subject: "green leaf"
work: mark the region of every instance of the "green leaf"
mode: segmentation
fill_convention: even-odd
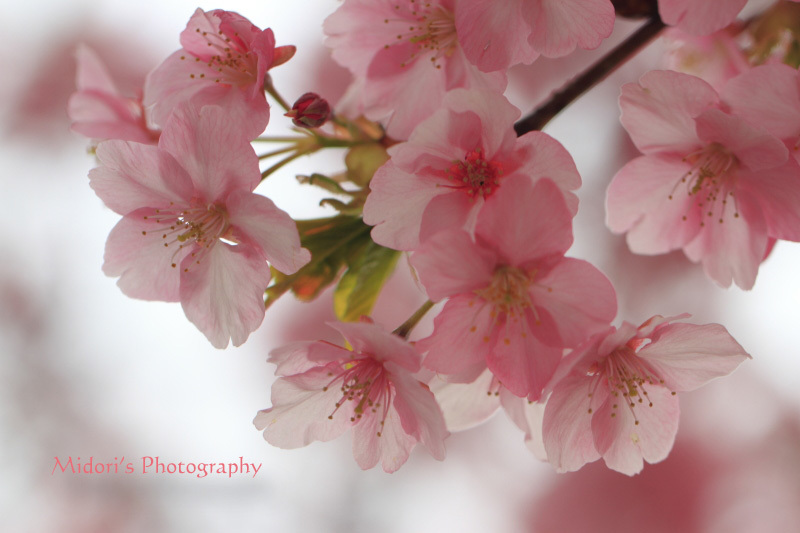
[[[338,318],[343,321],[356,321],[363,315],[369,315],[384,284],[395,268],[400,252],[380,246],[370,239],[357,253],[351,255],[348,269],[340,281],[334,293],[334,310]]]

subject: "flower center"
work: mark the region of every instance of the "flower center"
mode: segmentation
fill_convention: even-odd
[[[410,13],[406,13],[406,18],[398,19],[385,19],[384,23],[402,22],[403,25],[408,25],[407,30],[396,35],[396,42],[407,42],[417,45],[409,58],[401,63],[400,67],[405,67],[422,55],[430,55],[431,64],[437,69],[441,69],[440,59],[452,56],[458,44],[455,23],[454,14],[441,6],[433,6],[428,2],[413,0],[408,0]],[[399,12],[401,7],[398,3],[394,9]],[[389,43],[384,48],[389,48]]]
[[[467,153],[462,161],[454,161],[446,172],[447,176],[456,183],[455,188],[461,189],[472,198],[479,196],[486,198],[492,195],[498,187],[503,172],[502,163],[495,161],[488,161],[484,158],[482,150],[478,148]]]
[[[729,198],[734,202],[734,217],[738,219],[739,213],[735,206],[734,190],[735,186],[735,172],[739,164],[737,158],[721,144],[714,142],[703,148],[686,156],[683,160],[692,164],[691,168],[674,187],[668,199],[672,200],[681,184],[685,184],[687,195],[694,198],[690,208],[696,206],[700,213],[700,227],[705,226],[704,218],[709,217],[717,217],[719,223],[723,223]],[[688,216],[684,213],[683,220],[688,220]]]
[[[248,49],[237,33],[230,37],[221,30],[215,33],[203,31],[199,27],[195,31],[203,37],[211,53],[204,55],[197,56],[189,52],[180,56],[180,60],[193,60],[202,65],[198,72],[189,74],[191,79],[208,79],[218,83],[222,82],[242,87],[253,83],[258,71],[258,58],[256,54]],[[208,68],[212,72],[207,76]]]
[[[197,265],[209,249],[220,239],[230,239],[232,236],[226,210],[222,207],[214,204],[206,205],[194,205],[181,209],[170,203],[170,207],[163,209],[156,209],[154,215],[145,215],[143,219],[166,224],[164,227],[149,231],[142,231],[143,236],[160,235],[165,248],[174,248],[171,260],[171,266],[176,269],[178,255],[190,246],[194,245],[191,254]],[[189,267],[185,266],[183,271],[188,273]]]
[[[381,414],[380,427],[376,435],[380,438],[391,401],[392,386],[383,366],[371,357],[365,356],[360,358],[356,358],[343,365],[333,364],[331,368],[335,367],[338,372],[331,371],[327,374],[333,378],[322,390],[326,391],[332,386],[337,383],[342,394],[328,418],[333,419],[334,414],[344,405],[348,402],[354,402],[353,412],[350,421],[357,422],[366,414],[377,414],[380,409]]]
[[[497,268],[490,283],[487,287],[474,291],[477,295],[494,306],[494,313],[504,313],[508,316],[520,316],[524,314],[526,309],[532,307],[532,300],[528,289],[531,283],[531,276],[523,270],[505,265]]]
[[[651,386],[663,386],[664,382],[650,366],[635,353],[643,344],[643,339],[633,339],[625,345],[618,347],[602,361],[594,363],[587,374],[596,377],[591,386],[589,396],[591,397],[599,385],[604,382],[608,387],[610,393],[613,397],[612,410],[611,417],[615,417],[621,401],[634,417],[635,425],[640,425],[636,409],[646,403],[649,408],[653,407],[653,403],[649,396],[647,388]],[[589,414],[594,411],[590,407]]]

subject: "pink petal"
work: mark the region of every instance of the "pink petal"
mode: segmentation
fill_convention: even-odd
[[[397,139],[408,139],[414,128],[438,109],[446,92],[444,75],[439,71],[434,71],[429,61],[415,59],[406,64],[417,47],[410,42],[380,49],[375,55],[367,72],[367,80],[364,92],[368,119],[379,120],[388,116],[386,123],[387,135]]]
[[[797,70],[785,64],[769,64],[755,67],[728,82],[723,91],[723,98],[735,114],[740,116],[752,124],[763,128],[781,139],[796,139],[800,134],[800,77]]]
[[[393,405],[399,415],[403,430],[408,434],[413,436],[426,447],[435,459],[442,461],[445,457],[445,450],[444,439],[449,435],[442,412],[433,394],[427,386],[404,372],[393,372],[391,380],[395,387],[396,394],[393,400]]]
[[[790,158],[785,165],[765,171],[740,174],[737,194],[746,198],[750,198],[752,202],[757,203],[766,222],[768,233],[772,237],[794,241],[800,241],[800,167],[795,159]]]
[[[443,413],[447,428],[451,431],[462,431],[480,424],[494,414],[500,405],[500,400],[498,395],[492,393],[494,378],[493,374],[487,369],[473,382],[464,384],[456,383],[449,383],[436,376],[429,384]]]
[[[486,360],[489,368],[505,387],[515,395],[535,401],[540,399],[545,386],[553,375],[561,357],[562,349],[544,345],[534,336],[526,319],[508,318],[505,323],[496,327],[498,337]]]
[[[476,297],[464,295],[451,298],[434,321],[434,331],[431,336],[417,341],[416,346],[422,353],[427,352],[424,362],[425,367],[449,377],[448,381],[470,382],[476,379],[486,367],[486,355],[496,339],[496,333],[493,329],[492,307]]]
[[[456,229],[440,232],[424,242],[411,258],[411,264],[416,269],[430,299],[437,302],[446,297],[462,293],[468,293],[486,286],[491,279],[494,270],[496,259],[493,253],[476,245],[465,231]]]
[[[437,233],[455,228],[462,228],[472,233],[478,213],[484,203],[483,198],[479,197],[471,197],[459,191],[437,195],[429,202],[424,211],[420,225],[419,240],[423,243]]]
[[[522,113],[499,92],[482,90],[453,89],[446,94],[442,105],[450,111],[447,123],[447,139],[450,144],[460,148],[464,151],[456,158],[461,159],[469,151],[481,147],[487,159],[495,158],[501,150],[514,144],[515,136],[512,126]],[[424,140],[417,137],[416,133],[410,139],[422,145]],[[466,122],[473,116],[477,121]]]
[[[581,179],[574,161],[568,151],[559,142],[543,132],[530,132],[517,139],[514,149],[514,156],[520,161],[520,167],[514,171],[523,174],[535,181],[545,178],[554,182],[564,194],[571,215],[577,214],[578,204],[578,198],[571,191],[577,190],[581,185]]]
[[[622,110],[621,121],[637,148],[645,154],[651,154],[657,152],[674,152],[683,155],[693,152],[701,146],[695,131],[694,118],[709,107],[718,105],[719,101],[716,91],[704,81],[696,77],[671,71],[650,71],[641,77],[639,83],[631,83],[623,85],[620,100],[620,106]]]
[[[323,390],[331,381],[327,367],[317,367],[309,370],[302,374],[284,377],[273,383],[271,392],[273,407],[259,411],[254,420],[256,428],[264,431],[264,439],[271,444],[286,449],[291,449],[305,446],[314,441],[327,441],[337,438],[351,425],[352,405],[346,401],[341,409],[335,410],[335,403],[341,399],[342,394],[338,387],[333,387]]]
[[[734,20],[748,0],[707,0],[703,1],[691,0],[658,0],[660,17],[666,24],[675,25],[688,33],[696,35],[705,35],[710,34],[727,26]]]
[[[390,408],[382,426],[377,416],[373,416],[362,419],[353,429],[352,447],[354,456],[359,467],[365,470],[372,468],[380,461],[384,470],[388,473],[396,472],[406,461],[411,451],[418,440],[404,431],[399,415],[394,408]]]
[[[682,247],[698,234],[700,228],[701,214],[692,197],[686,194],[685,187],[681,187],[681,178],[690,171],[690,165],[677,158],[662,156],[644,156],[633,160],[624,166],[613,179],[607,192],[607,225],[615,233],[629,231],[627,239],[632,251],[642,254],[660,254]]]
[[[762,130],[755,128],[739,117],[727,114],[717,109],[708,109],[695,119],[698,137],[707,143],[717,142],[733,153],[744,166],[751,170],[758,171],[779,166],[786,162],[788,158],[788,150],[778,139]]]
[[[217,241],[202,255],[186,257],[180,265],[181,273],[180,299],[187,318],[201,330],[216,348],[226,348],[230,339],[235,346],[241,345],[262,322],[265,313],[264,292],[270,280],[270,272],[264,257],[251,246],[243,245],[233,246]]]
[[[188,172],[196,189],[202,196],[205,201],[210,203],[224,199],[227,195],[236,190],[252,191],[261,179],[257,156],[253,148],[224,109],[216,106],[207,106],[200,108],[190,105],[182,105],[173,112],[173,116],[161,135],[159,147],[174,156]]]
[[[737,207],[732,201],[726,204],[720,218],[725,222],[721,223],[716,221],[716,217],[707,217],[708,221],[694,240],[683,248],[688,258],[695,262],[702,261],[706,275],[724,287],[729,287],[732,281],[741,288],[747,290],[753,288],[759,265],[765,256],[767,241],[767,230],[765,222],[758,208],[752,205],[752,200],[736,196],[741,217],[734,217]]]
[[[572,236],[571,215],[566,205],[563,194],[555,184],[548,180],[540,180],[534,186],[529,179],[522,176],[512,176],[505,180],[502,187],[488,199],[478,218],[476,233],[478,239],[497,250],[503,258],[505,263],[515,266],[554,254],[562,254],[572,245]],[[521,224],[519,220],[526,220],[526,224]]]
[[[750,357],[739,344],[731,336],[724,327],[718,324],[699,325],[679,323],[659,327],[652,337],[652,342],[638,352],[638,356],[647,361],[655,370],[658,376],[664,380],[664,387],[672,391],[686,391],[698,388],[714,378],[730,374],[740,364]]]
[[[376,243],[398,250],[412,250],[419,246],[419,229],[423,213],[431,199],[445,191],[437,188],[435,184],[425,179],[399,170],[390,160],[376,172],[370,184],[371,191],[365,203],[363,216],[365,224],[374,225],[371,235]]]
[[[535,50],[548,57],[559,57],[569,54],[577,47],[585,49],[593,49],[599,46],[603,39],[612,33],[615,17],[613,5],[607,0],[539,0],[530,2],[532,9],[536,9],[533,15],[533,31],[528,39]]]
[[[278,366],[275,371],[276,376],[286,376],[303,373],[315,367],[335,361],[345,360],[351,356],[352,352],[344,348],[320,341],[304,341],[291,343],[285,346],[270,351],[268,361]]]
[[[666,458],[672,448],[678,427],[679,411],[678,399],[667,389],[657,386],[647,387],[648,397],[653,406],[649,408],[647,403],[637,404],[632,408],[627,407],[624,398],[609,396],[593,416],[591,425],[596,448],[609,468],[630,476],[640,472],[643,467],[643,459],[652,464],[661,461]],[[640,423],[635,425],[635,419],[632,410]]]
[[[609,280],[595,267],[586,261],[564,257],[555,267],[542,277],[536,280],[530,291],[533,301],[537,308],[543,308],[553,321],[557,336],[562,342],[557,346],[574,347],[592,335],[606,328],[615,317],[617,310],[615,291]]]
[[[455,12],[455,22],[460,44],[467,58],[481,70],[487,72],[506,69],[510,66],[519,63],[531,63],[538,55],[528,43],[527,38],[532,30],[522,15],[522,2],[518,0],[509,0],[501,3],[491,0],[461,0]]]
[[[389,332],[375,324],[362,322],[352,323],[332,322],[327,324],[339,331],[352,346],[355,352],[368,354],[374,359],[382,363],[386,362],[394,364],[410,372],[416,372],[420,370],[422,357],[413,346],[400,337]]]
[[[75,55],[77,67],[76,72],[76,87],[80,91],[91,89],[110,94],[117,95],[118,91],[106,67],[93,49],[81,42],[76,48]]]
[[[555,389],[545,405],[542,430],[547,459],[559,472],[568,472],[577,471],[585,464],[599,459],[600,455],[595,448],[592,432],[592,414],[589,413],[591,398],[589,394],[589,383],[585,377],[570,377],[562,381]],[[594,397],[595,402],[603,402],[608,393],[606,388],[598,387]]]
[[[176,243],[169,247],[164,246],[165,242],[162,238],[164,224],[152,219],[144,219],[144,215],[153,215],[153,210],[140,210],[122,218],[112,230],[106,243],[103,270],[106,275],[120,278],[117,283],[121,290],[128,296],[146,300],[179,301],[179,270],[171,264],[179,265],[193,247],[188,247],[178,250]]]
[[[296,224],[288,214],[276,207],[271,200],[263,196],[245,191],[235,191],[227,198],[226,205],[230,224],[234,227],[236,236],[260,249],[274,268],[285,274],[292,274],[310,261],[311,256],[307,249],[301,248],[300,240]]]
[[[105,204],[118,213],[124,215],[142,207],[165,208],[171,204],[186,205],[192,196],[191,181],[186,172],[171,155],[155,147],[126,141],[109,140],[99,144],[96,153],[100,166],[89,172],[90,185]]]

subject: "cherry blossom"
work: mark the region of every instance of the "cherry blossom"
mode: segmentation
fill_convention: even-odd
[[[124,216],[108,237],[103,270],[108,276],[120,276],[118,285],[127,296],[149,300],[180,301],[187,316],[208,338],[215,347],[224,348],[230,339],[238,347],[264,318],[264,292],[270,279],[269,263],[283,273],[293,273],[310,260],[308,251],[301,248],[295,222],[268,199],[252,192],[261,180],[257,156],[237,125],[231,122],[226,110],[216,106],[205,106],[199,111],[194,106],[184,105],[174,112],[156,146],[113,140],[100,143],[96,152],[100,165],[89,173],[92,188],[109,207]]]
[[[250,140],[263,132],[269,120],[269,109],[264,92],[265,77],[269,69],[288,61],[294,53],[294,46],[275,47],[275,39],[271,29],[260,30],[248,20],[237,13],[221,10],[206,12],[197,8],[180,37],[182,48],[171,55],[149,75],[145,85],[145,104],[152,112],[152,119],[160,125],[165,124],[172,111],[179,103],[191,99],[197,105],[215,104],[224,107]]]
[[[120,94],[107,69],[95,52],[86,45],[79,45],[76,51],[77,70],[76,79],[77,91],[70,98],[67,111],[72,123],[71,129],[87,137],[97,140],[116,139],[151,144],[157,144],[159,131],[148,127],[141,99],[124,97]]]
[[[478,213],[485,201],[498,191],[511,176],[522,175],[532,182],[548,177],[566,194],[569,207],[573,215],[577,210],[577,198],[571,192],[580,186],[581,180],[572,158],[559,142],[542,132],[530,132],[517,139],[512,125],[521,113],[501,95],[480,91],[454,90],[446,95],[441,109],[417,127],[407,142],[389,148],[391,159],[376,172],[370,184],[371,191],[364,208],[364,221],[373,226],[372,237],[378,243],[394,249],[413,250],[419,246],[420,241],[443,229],[465,227],[471,231]]]
[[[676,26],[688,33],[696,35],[705,35],[714,33],[733,22],[748,0],[658,0],[660,18],[667,24]]]
[[[408,343],[371,322],[335,323],[328,324],[339,331],[351,346],[350,350],[325,342],[299,342],[271,351],[269,360],[277,365],[276,374],[281,377],[272,386],[272,407],[259,412],[253,421],[269,443],[282,448],[304,447],[314,441],[328,441],[336,438],[349,428],[353,428],[353,454],[361,469],[373,468],[380,461],[385,472],[393,472],[402,467],[416,443],[422,443],[437,460],[443,460],[445,455],[444,440],[448,435],[442,414],[429,388],[412,376],[421,369],[421,355]]]
[[[537,401],[560,360],[564,348],[576,346],[588,336],[607,326],[616,314],[615,292],[607,278],[588,262],[563,256],[572,242],[571,217],[562,193],[550,180],[541,180],[534,186],[525,176],[515,176],[488,201],[478,217],[474,242],[468,233],[460,229],[444,230],[425,241],[410,259],[432,301],[450,298],[435,320],[433,335],[416,342],[419,349],[427,354],[424,365],[451,382],[472,382],[488,367],[501,383],[515,395]]]
[[[413,0],[346,0],[337,10],[325,20],[326,44],[333,49],[333,58],[354,73],[360,94],[360,106],[367,118],[374,120],[385,120],[388,134],[394,138],[406,139],[417,124],[429,116],[439,108],[446,92],[456,88],[474,88],[502,93],[507,83],[504,72],[483,73],[467,60],[459,42],[454,14],[460,4],[455,0],[433,0],[425,2]]]
[[[530,63],[542,54],[548,57],[559,57],[571,53],[575,48],[594,49],[612,32],[615,18],[614,8],[610,0],[507,0],[503,2],[488,0],[459,0],[456,5],[455,20],[459,40],[467,58],[485,72],[504,70],[517,63]]]
[[[656,315],[638,327],[624,321],[619,329],[613,328],[592,337],[563,359],[553,378],[552,393],[546,404],[543,423],[543,438],[548,460],[561,472],[574,471],[602,457],[608,467],[628,475],[637,474],[643,467],[643,462],[656,463],[666,458],[672,447],[678,427],[679,407],[676,392],[694,390],[714,378],[729,374],[749,356],[724,328],[718,324],[698,325],[672,322],[689,316],[666,318]]]
[[[644,75],[639,82],[623,86],[621,100],[622,122],[636,145],[645,155],[626,164],[617,174],[609,186],[607,198],[607,224],[613,232],[627,232],[627,241],[632,251],[642,254],[659,254],[682,248],[691,261],[702,261],[705,273],[723,287],[733,282],[743,289],[752,289],[760,263],[768,252],[770,238],[800,241],[800,168],[777,138],[737,116],[721,111],[718,94],[705,82],[692,76],[668,71],[653,71]]]

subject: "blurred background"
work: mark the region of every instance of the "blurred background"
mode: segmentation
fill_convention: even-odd
[[[118,218],[91,192],[86,175],[94,163],[88,140],[70,132],[65,107],[74,86],[74,47],[83,41],[100,53],[125,94],[135,95],[147,72],[178,47],[178,36],[198,4],[185,1],[36,0],[0,7],[5,46],[0,47],[0,321],[0,530],[12,532],[181,532],[185,531],[338,532],[657,532],[783,532],[800,530],[800,245],[781,241],[763,265],[753,291],[719,289],[679,252],[659,257],[638,257],[604,227],[604,192],[615,171],[637,154],[618,122],[618,87],[663,64],[663,45],[657,42],[553,121],[545,130],[563,143],[574,157],[584,181],[571,256],[590,260],[608,275],[619,293],[621,319],[639,323],[655,314],[692,313],[695,323],[721,322],[753,357],[732,376],[682,397],[681,429],[671,458],[631,479],[593,463],[575,474],[557,475],[528,452],[521,433],[501,413],[484,425],[449,437],[447,461],[435,462],[421,449],[394,475],[357,469],[348,437],[290,452],[270,447],[251,423],[257,411],[269,406],[273,367],[265,362],[269,350],[291,340],[334,338],[323,322],[333,319],[330,293],[309,305],[285,297],[269,310],[262,326],[243,347],[217,351],[185,318],[179,305],[130,300],[101,271],[105,239]],[[276,87],[290,101],[311,89],[335,102],[348,83],[347,73],[331,62],[322,43],[321,21],[339,5],[333,0],[201,3],[206,10],[224,6],[275,32],[277,43],[297,45],[295,59],[272,72]],[[543,59],[512,71],[508,97],[525,112],[635,29],[635,22],[618,21],[614,34],[598,51],[580,51],[560,61]],[[297,185],[294,174],[342,170],[341,153],[296,160],[257,189],[299,219],[324,215],[317,191]],[[375,311],[376,321],[395,328],[425,300],[402,259]],[[246,462],[263,464],[256,476],[139,474],[142,456],[158,456],[162,462]],[[54,469],[56,459],[134,462],[135,474],[73,474]],[[275,111],[267,133],[282,134],[289,123]]]

